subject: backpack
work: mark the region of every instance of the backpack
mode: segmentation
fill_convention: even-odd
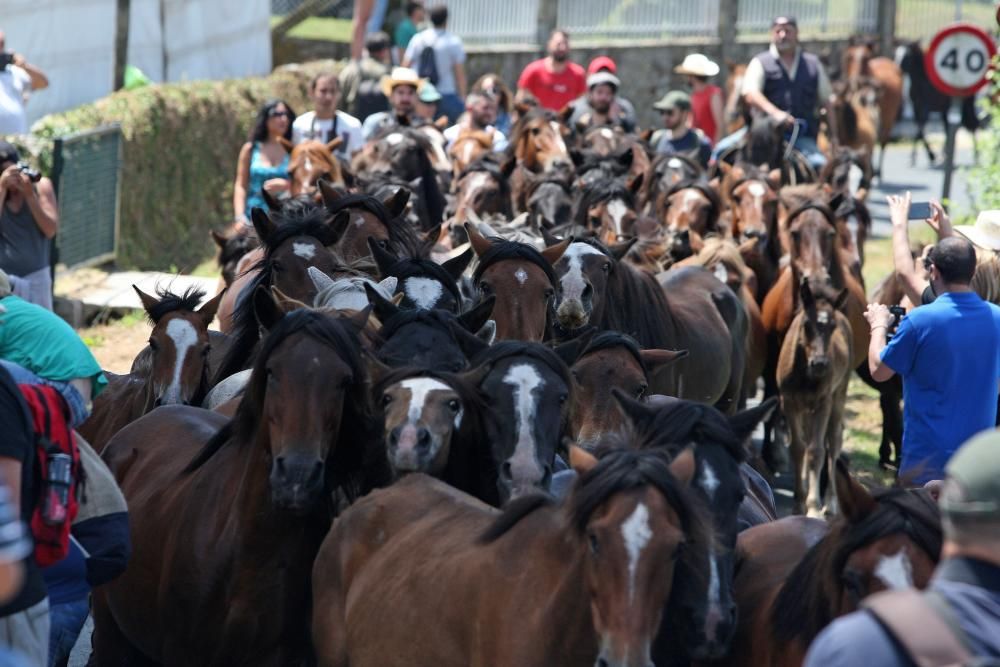
[[[439,76],[434,48],[433,44],[424,47],[420,54],[417,65],[417,72],[420,77],[426,79],[436,86],[439,81]]]
[[[18,384],[29,410],[35,434],[36,459],[39,471],[35,477],[40,483],[41,497],[31,517],[30,526],[35,545],[35,560],[39,566],[45,567],[61,560],[68,554],[71,525],[79,510],[78,494],[83,478],[80,456],[73,432],[69,425],[70,419],[68,406],[59,391],[48,385]],[[50,475],[65,464],[68,469],[68,488],[50,482]],[[63,492],[66,496],[64,501],[60,496]]]

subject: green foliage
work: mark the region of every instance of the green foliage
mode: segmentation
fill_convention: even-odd
[[[988,116],[984,130],[977,134],[979,145],[979,164],[969,170],[970,192],[974,201],[968,216],[971,220],[958,222],[972,222],[979,211],[993,209],[1000,209],[1000,68],[1000,54],[993,61],[993,66],[987,73],[987,93],[982,100],[983,109]]]
[[[56,137],[113,123],[120,124],[123,140],[120,233],[118,264],[125,268],[158,269],[175,264],[181,271],[191,270],[215,252],[208,230],[227,228],[232,218],[232,192],[237,157],[260,105],[270,98],[282,98],[299,114],[309,109],[307,91],[312,77],[321,70],[339,71],[340,64],[330,61],[280,68],[267,77],[222,81],[200,81],[151,85],[128,91],[120,91],[90,104],[40,119],[22,145],[46,174],[52,170],[52,140]]]

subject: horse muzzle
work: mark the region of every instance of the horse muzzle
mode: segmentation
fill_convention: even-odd
[[[582,327],[588,324],[592,310],[584,304],[582,300],[576,299],[563,299],[556,310],[556,314],[559,325],[564,329],[571,331]]]
[[[698,637],[691,642],[690,656],[697,660],[710,660],[719,659],[728,655],[733,636],[735,632],[737,612],[736,606],[731,604],[708,609],[704,614],[696,615],[698,632]]]
[[[323,495],[323,461],[316,457],[298,456],[277,456],[273,462],[270,477],[272,500],[277,507],[296,513],[304,513],[310,510]]]
[[[650,656],[650,649],[648,641],[644,647],[638,647],[634,650],[614,651],[609,648],[606,642],[594,664],[596,667],[656,667]]]
[[[393,428],[387,439],[387,452],[393,469],[399,472],[419,472],[427,469],[437,450],[434,446],[434,440],[428,429],[409,424]]]

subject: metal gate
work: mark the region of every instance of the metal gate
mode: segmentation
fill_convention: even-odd
[[[119,233],[120,187],[122,159],[121,131],[118,125],[111,125],[56,138],[54,142],[53,178],[58,200],[60,224],[57,236],[58,262],[70,268],[83,265],[100,263],[115,258]]]

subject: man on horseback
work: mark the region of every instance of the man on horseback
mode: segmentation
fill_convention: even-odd
[[[820,169],[826,164],[826,157],[819,149],[816,142],[819,126],[817,109],[829,107],[833,92],[827,73],[817,57],[802,50],[798,43],[797,20],[791,16],[778,16],[772,23],[771,33],[772,41],[768,50],[757,55],[750,61],[743,79],[742,96],[751,109],[771,117],[789,132],[789,139],[815,169]],[[712,156],[716,159],[727,150],[736,146],[748,131],[744,128],[719,141]],[[832,122],[832,114],[827,113],[827,123]]]

